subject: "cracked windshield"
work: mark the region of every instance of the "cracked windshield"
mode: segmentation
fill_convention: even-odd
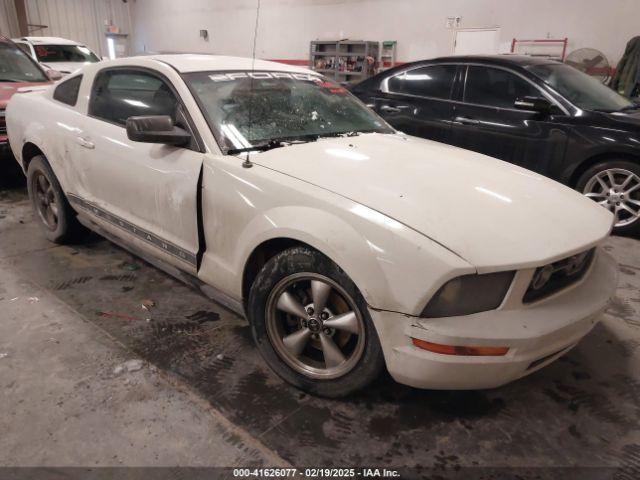
[[[384,121],[339,85],[315,75],[280,72],[265,72],[255,71],[226,73],[202,72],[186,74],[185,79],[194,93],[213,131],[222,145],[224,151],[229,153],[262,145],[272,145],[276,142],[312,141],[324,137],[363,133],[389,133],[394,132]]]

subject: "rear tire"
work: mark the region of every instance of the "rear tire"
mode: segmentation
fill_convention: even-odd
[[[44,156],[38,155],[31,160],[27,172],[27,184],[29,197],[32,203],[36,220],[47,239],[54,243],[63,244],[79,239],[86,231],[78,221],[76,216],[61,188],[59,183],[48,162]]]
[[[285,250],[268,261],[260,271],[251,288],[248,303],[248,313],[254,339],[264,360],[285,381],[312,394],[325,397],[342,397],[361,389],[378,377],[384,366],[382,349],[365,301],[354,283],[335,263],[319,252],[307,247],[300,246]]]
[[[585,171],[580,177],[576,185],[576,189],[612,212],[616,217],[613,233],[623,235],[631,235],[636,236],[640,234],[640,165],[634,162],[626,160],[608,160],[594,165]]]

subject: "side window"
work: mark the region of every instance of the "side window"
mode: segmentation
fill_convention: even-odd
[[[71,106],[75,106],[77,102],[80,87],[82,79],[82,75],[79,75],[60,83],[56,88],[53,94],[53,99]]]
[[[388,88],[390,92],[401,93],[425,97],[444,99],[449,99],[450,97],[457,67],[454,65],[431,65],[407,71],[400,75],[389,79]]]
[[[155,75],[143,71],[118,69],[103,71],[96,76],[92,90],[89,108],[89,114],[95,117],[124,126],[128,118],[134,116],[159,115],[169,115],[175,122],[177,113],[178,101],[173,92],[165,82]]]
[[[513,73],[500,69],[478,66],[469,66],[466,79],[464,98],[464,102],[502,108],[514,108],[514,104],[516,99],[528,96],[538,97],[542,94],[531,84]]]

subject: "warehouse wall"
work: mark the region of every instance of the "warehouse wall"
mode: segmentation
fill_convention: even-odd
[[[13,0],[0,0],[0,34],[9,37],[13,37],[18,35],[18,23]]]
[[[407,61],[452,53],[454,31],[445,27],[446,16],[461,16],[460,28],[499,27],[501,50],[508,50],[512,38],[569,37],[569,50],[587,46],[601,49],[614,65],[619,59],[629,38],[640,33],[637,18],[638,0],[480,0],[324,0],[262,0],[257,50],[258,57],[274,59],[307,59],[309,40],[342,38],[398,41],[398,60]],[[191,51],[251,55],[257,0],[194,0],[178,2],[171,0],[130,0],[133,26],[133,51]],[[208,29],[211,38],[208,42],[199,38],[199,29]]]
[[[42,30],[30,26],[31,36],[54,36],[72,39],[86,44],[100,55],[106,55],[105,33],[105,22],[119,26],[123,34],[131,31],[129,11],[129,5],[121,0],[26,0],[28,23],[32,25],[47,25]],[[18,36],[17,18],[15,18],[14,0],[0,0],[0,33],[13,37]]]

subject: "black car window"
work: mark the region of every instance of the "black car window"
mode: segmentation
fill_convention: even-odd
[[[522,78],[513,73],[501,69],[479,66],[469,66],[466,79],[464,98],[464,102],[502,108],[514,108],[514,104],[516,99],[524,97],[540,97],[541,93],[537,88]]]
[[[388,84],[388,91],[395,93],[400,93],[432,98],[449,99],[456,71],[456,65],[431,65],[410,70],[389,79]]]
[[[178,101],[173,92],[163,80],[151,73],[135,70],[114,69],[103,71],[97,75],[93,85],[89,109],[89,115],[121,125],[125,125],[128,118],[134,116],[161,115],[169,115],[175,122]]]
[[[82,79],[82,75],[78,75],[59,84],[56,88],[52,97],[56,100],[71,106],[75,106],[77,102],[80,87]]]

